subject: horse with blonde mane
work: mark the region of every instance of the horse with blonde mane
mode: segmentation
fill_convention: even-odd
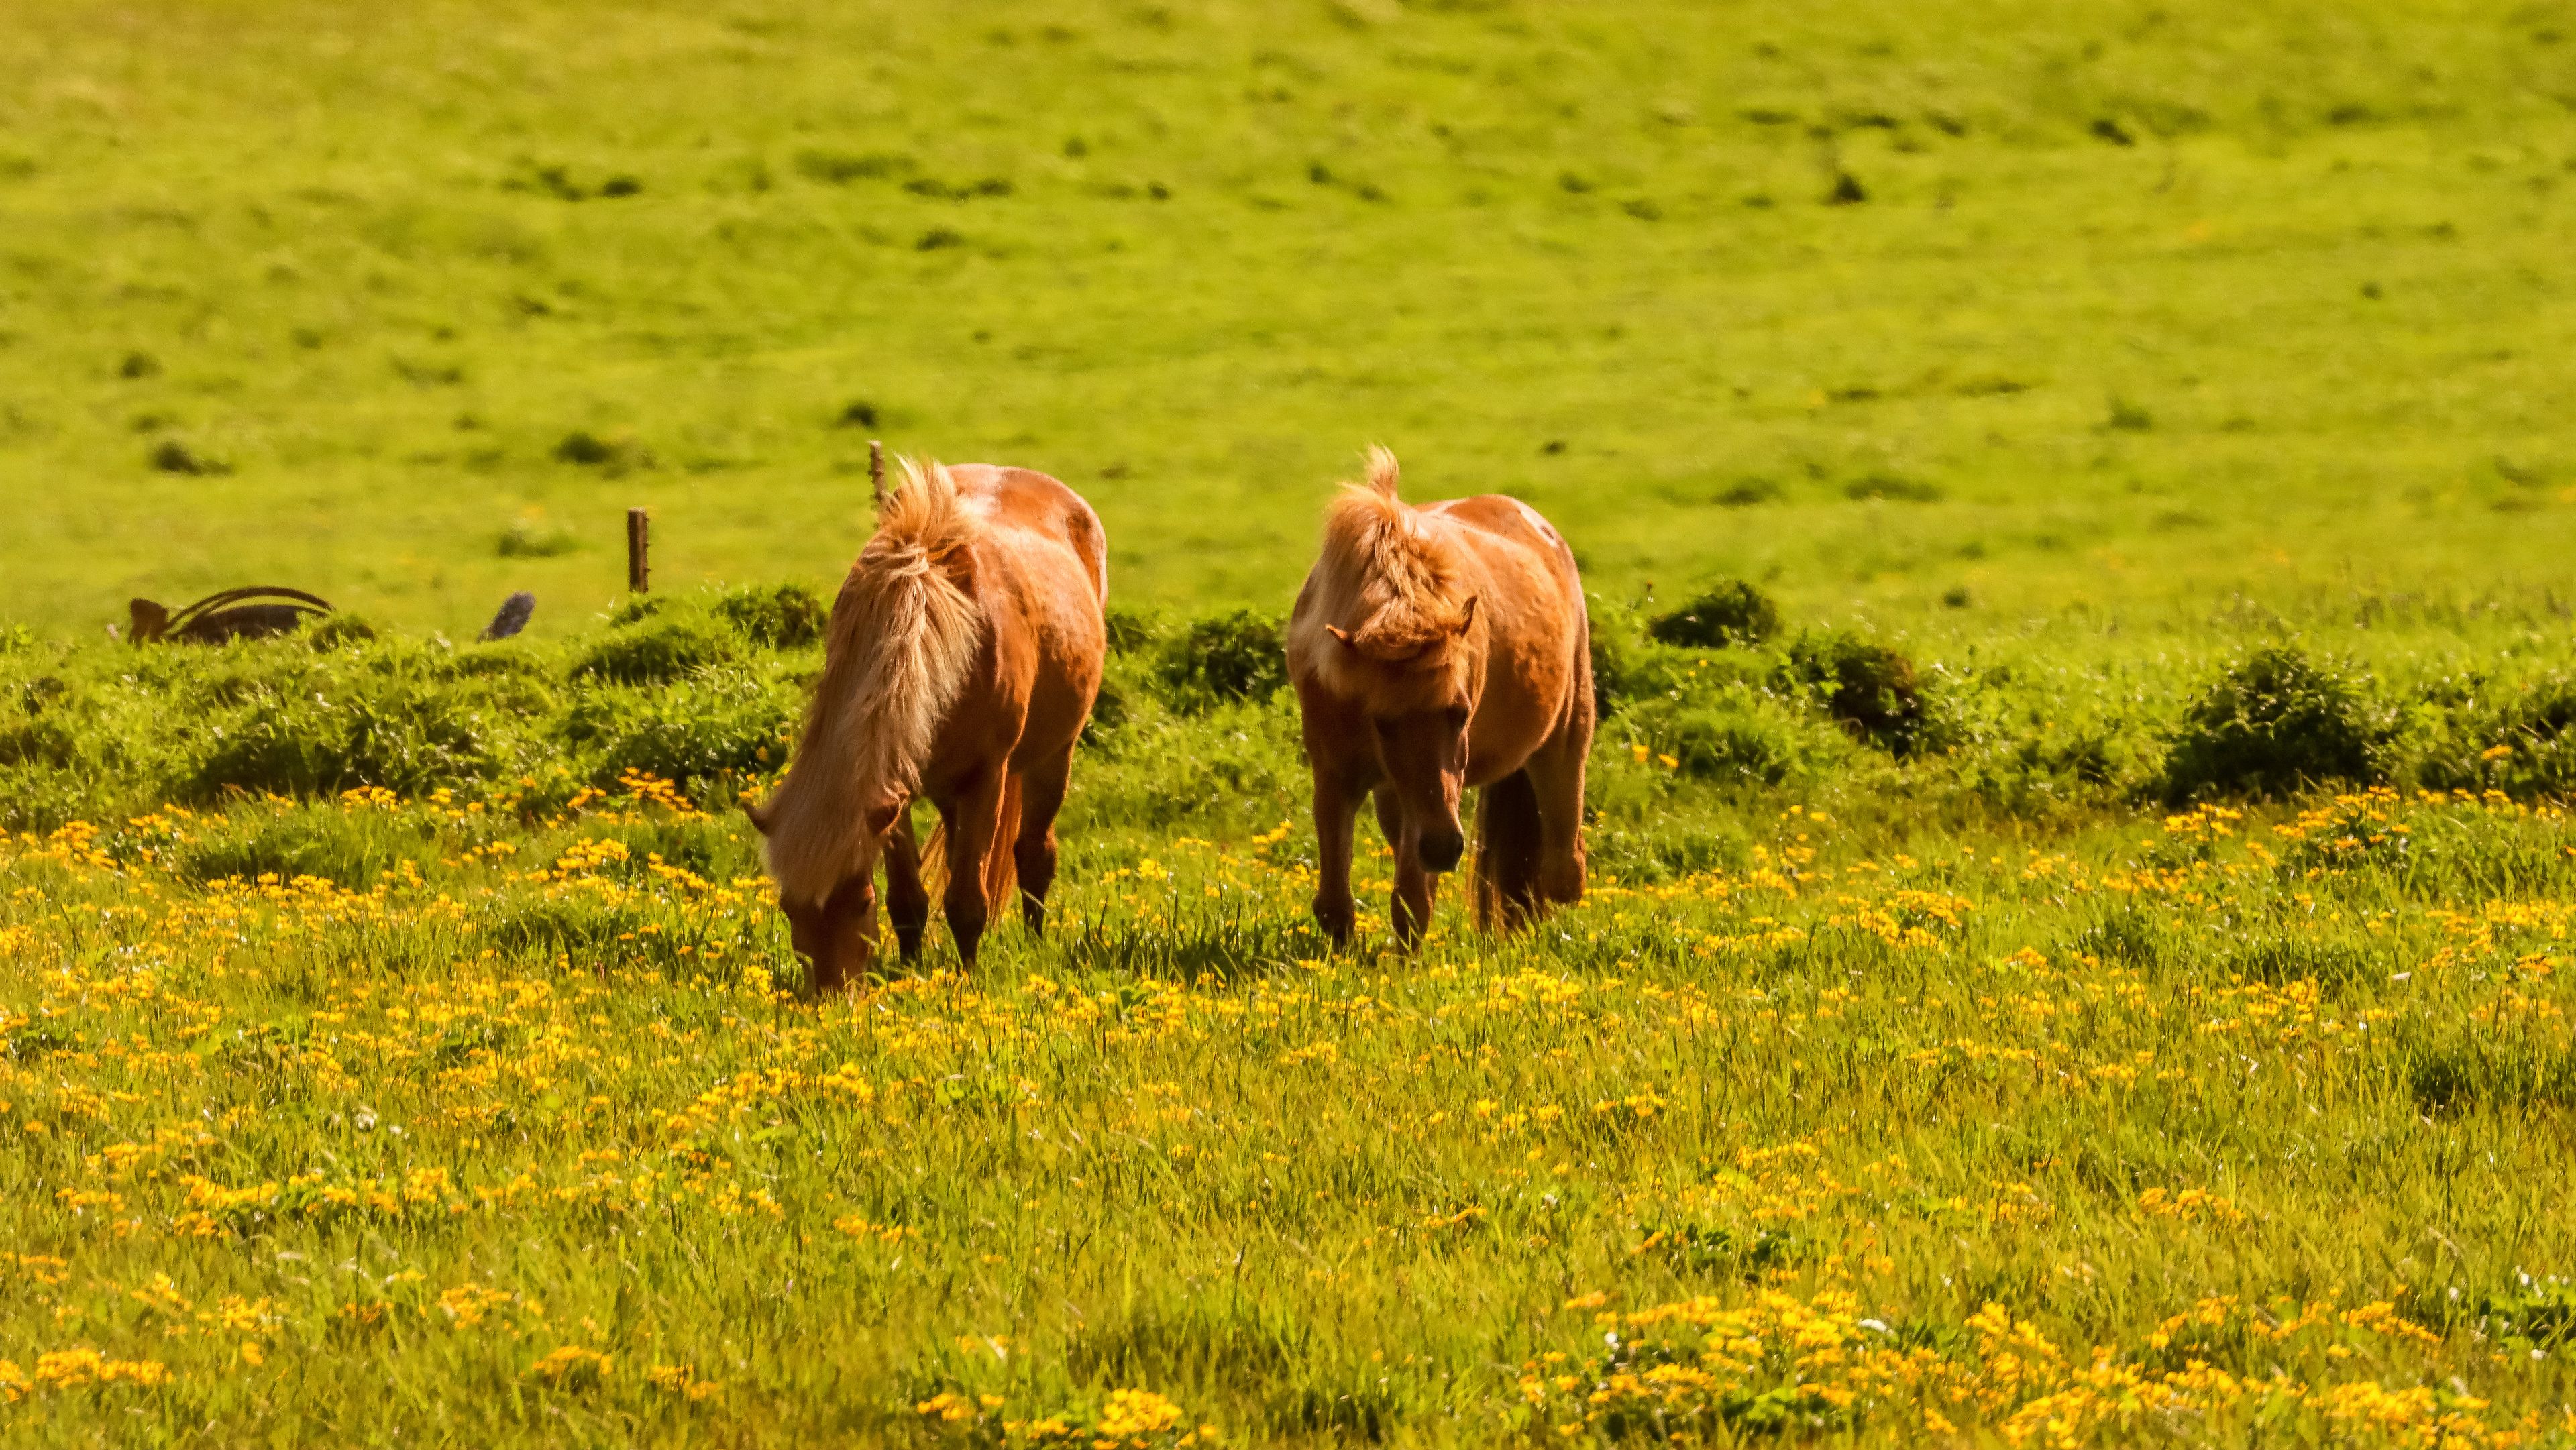
[[[792,765],[768,804],[746,809],[765,838],[765,856],[798,952],[811,961],[814,991],[835,991],[872,964],[877,946],[875,870],[883,859],[888,910],[903,958],[918,960],[930,907],[909,807],[919,796],[939,814],[929,853],[945,856],[944,914],[962,960],[971,967],[990,916],[1017,885],[1026,924],[1039,931],[1058,856],[1053,824],[1067,788],[1072,753],[1096,698],[1104,661],[1105,539],[1092,507],[1057,479],[1026,469],[903,461],[901,487],[880,505],[879,526],[854,563],[832,609],[826,660]]]
[[[1298,596],[1286,643],[1314,782],[1313,809],[1319,844],[1318,922],[1335,943],[1347,943],[1356,922],[1350,875],[1355,818],[1362,798],[1370,796],[1396,861],[1392,919],[1401,945],[1415,945],[1429,923],[1438,874],[1456,867],[1466,848],[1458,811],[1464,788],[1480,789],[1472,878],[1477,923],[1486,930],[1509,930],[1537,917],[1550,904],[1579,902],[1585,882],[1582,824],[1585,766],[1596,721],[1585,602],[1573,553],[1552,525],[1519,501],[1494,494],[1411,507],[1398,498],[1399,469],[1392,452],[1371,449],[1366,484],[1346,484],[1326,515],[1322,553]]]

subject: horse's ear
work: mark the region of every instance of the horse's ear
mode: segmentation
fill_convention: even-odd
[[[746,801],[741,805],[745,815],[763,837],[768,837],[772,828],[772,817],[770,812],[751,802]]]
[[[1459,620],[1455,632],[1462,634],[1473,624],[1476,613],[1479,596],[1470,595],[1461,606]]]
[[[1325,628],[1330,637],[1346,647],[1354,647],[1352,637],[1348,633],[1336,625],[1327,624]]]

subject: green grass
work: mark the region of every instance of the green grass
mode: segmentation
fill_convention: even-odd
[[[2565,1422],[2568,1223],[2557,1207],[2576,1072],[2563,1014],[2576,837],[2559,811],[2361,796],[2305,813],[2206,811],[2023,847],[1995,834],[1918,831],[1897,851],[1822,808],[1737,814],[1736,864],[1657,883],[1605,875],[1589,903],[1508,944],[1441,926],[1418,959],[1392,956],[1374,914],[1354,955],[1333,957],[1305,922],[1310,847],[1289,829],[1223,847],[1094,820],[1078,837],[1055,937],[1000,933],[976,976],[894,979],[843,1002],[804,1006],[740,826],[616,795],[524,820],[506,802],[254,804],[21,839],[0,853],[0,1092],[12,1130],[0,1158],[0,1394],[13,1439],[523,1443],[1027,1443],[1029,1421],[1092,1416],[1120,1389],[1160,1395],[1184,1417],[1139,1444],[1215,1423],[1240,1443],[1485,1443],[1591,1433],[1829,1431],[1915,1444],[1929,1413],[1988,1437],[2059,1418],[2073,1437],[2271,1444],[2282,1434],[2410,1444],[2442,1413],[2462,1438]],[[2037,1340],[2077,1367],[2099,1350],[2131,1387],[2009,1366]],[[1674,1358],[1709,1375],[1646,1392],[1632,1376]]]
[[[0,1435],[13,1443],[914,1444],[1485,1443],[2570,1444],[2570,926],[2576,926],[2576,656],[2565,193],[2576,175],[2576,6],[1446,4],[776,4],[57,6],[0,26]],[[812,1004],[734,803],[783,767],[823,600],[864,533],[867,442],[1045,468],[1086,492],[1110,528],[1118,648],[1067,806],[1058,929]],[[1268,632],[1308,561],[1317,506],[1371,440],[1402,452],[1416,498],[1504,489],[1546,510],[1587,563],[1606,713],[1590,779],[1592,898],[1512,941],[1477,938],[1449,904],[1418,957],[1385,949],[1385,857],[1364,825],[1360,946],[1336,956],[1311,931],[1304,772]],[[314,588],[372,627],[215,650],[108,643],[125,602],[253,581]],[[622,593],[621,513],[656,511],[656,592]],[[463,643],[519,587],[541,599],[529,638]]]
[[[1907,730],[1876,738],[1840,724],[1839,660],[1892,690],[1885,648],[1801,623],[1767,645],[1659,646],[1614,608],[1599,621],[1612,703],[1592,777],[1593,896],[1510,942],[1444,915],[1419,957],[1388,949],[1383,850],[1364,834],[1361,944],[1335,955],[1308,922],[1313,860],[1288,692],[1222,695],[1267,648],[1241,616],[1122,625],[1111,698],[1077,771],[1054,934],[1003,930],[971,979],[945,953],[838,1002],[809,1003],[734,800],[775,775],[814,647],[765,647],[736,624],[802,617],[791,591],[664,601],[590,637],[458,649],[411,640],[190,649],[12,642],[0,678],[0,1092],[0,1414],[24,1438],[653,1443],[1044,1443],[1050,1419],[1122,1445],[1172,1446],[1204,1424],[1251,1443],[1441,1443],[1834,1432],[1896,1445],[1945,1423],[1967,1434],[2267,1444],[2283,1434],[2415,1444],[2445,1415],[2459,1444],[2567,1427],[2566,1129],[2576,1096],[2565,940],[2576,917],[2576,831],[2565,815],[2569,651],[2408,658],[2377,676],[2325,655],[2208,653],[2165,677],[2043,650],[1977,672],[1924,669]],[[2345,794],[2231,807],[2226,796],[2341,767]]]
[[[838,7],[54,7],[0,37],[0,428],[0,611],[60,633],[97,630],[133,591],[166,596],[270,577],[461,638],[514,586],[540,593],[539,630],[571,629],[614,595],[623,508],[654,507],[663,580],[829,579],[861,535],[864,443],[1048,468],[1092,496],[1109,526],[1121,594],[1158,603],[1281,600],[1304,568],[1319,499],[1370,439],[1398,447],[1422,496],[1508,488],[1554,515],[1610,593],[1677,592],[1711,571],[1765,579],[1808,611],[1981,633],[2036,617],[2191,628],[2219,608],[2302,621],[2482,612],[2559,618],[2576,468],[2557,418],[2575,316],[2556,276],[2576,142],[2576,13],[2551,4],[2341,10],[2281,5],[2040,6],[1384,5]],[[150,461],[167,444],[229,473],[168,473]],[[1826,204],[1846,172],[1867,200]]]

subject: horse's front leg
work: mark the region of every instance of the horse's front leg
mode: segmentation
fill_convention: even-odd
[[[990,852],[1001,847],[997,840],[1005,770],[999,764],[978,776],[942,813],[946,829],[946,883],[942,908],[963,965],[972,967],[989,920],[990,906],[985,893],[985,868]]]
[[[1317,923],[1336,947],[1347,947],[1355,929],[1356,905],[1351,886],[1355,823],[1362,791],[1353,786],[1346,774],[1319,757],[1314,766],[1313,812],[1318,844],[1318,880],[1313,906]]]
[[[1408,952],[1417,945],[1430,924],[1438,880],[1423,864],[1419,827],[1408,819],[1392,787],[1381,785],[1375,793],[1375,804],[1382,833],[1392,848],[1396,862],[1391,905],[1392,922],[1398,946]]]
[[[915,837],[910,804],[905,805],[889,835],[886,851],[886,908],[897,938],[901,958],[908,963],[919,962],[930,911],[929,897],[921,876],[920,852]]]

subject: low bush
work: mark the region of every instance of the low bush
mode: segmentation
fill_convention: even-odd
[[[335,693],[267,691],[241,714],[212,728],[212,744],[189,775],[184,794],[198,801],[218,799],[233,791],[294,797],[336,793],[363,786],[378,786],[408,795],[443,787],[454,788],[492,777],[503,763],[490,738],[492,732],[470,698],[409,677],[342,680]]]
[[[781,679],[735,665],[710,668],[685,681],[647,693],[588,690],[575,700],[558,731],[559,737],[576,748],[587,763],[586,775],[596,786],[611,787],[629,770],[666,778],[705,798],[716,787],[774,772],[786,763],[800,712],[801,692]]]
[[[1796,722],[1779,712],[1748,708],[1743,700],[1725,700],[1715,703],[1679,704],[1660,700],[1640,708],[1628,725],[1652,755],[1670,758],[1672,769],[1693,780],[1777,787],[1802,770],[1807,752]]]
[[[1856,737],[1901,759],[1920,753],[1934,742],[1923,690],[1912,662],[1898,650],[1840,631],[1802,635],[1791,647],[1779,671],[1784,686],[1809,698]]]
[[[682,613],[652,618],[614,629],[584,652],[574,666],[573,676],[626,684],[664,683],[739,657],[742,638],[723,625],[703,617]]]
[[[1204,710],[1217,703],[1268,699],[1288,683],[1281,621],[1277,616],[1247,607],[1196,620],[1165,642],[1156,675],[1176,707],[1190,711]]]
[[[2453,711],[2418,766],[2419,784],[2436,789],[2497,790],[2518,798],[2576,796],[2576,678],[2555,672],[2490,694],[2472,689],[2449,701]]]
[[[1104,625],[1107,647],[1112,653],[1129,654],[1151,650],[1163,635],[1163,623],[1158,614],[1112,603],[1104,611]]]
[[[349,614],[334,614],[318,622],[304,636],[305,641],[314,651],[329,651],[372,642],[378,638],[379,631],[372,623],[360,616]]]
[[[829,623],[829,609],[816,590],[795,583],[769,586],[745,586],[726,591],[715,600],[712,611],[753,643],[769,648],[799,648],[823,641]]]
[[[1743,581],[1725,581],[1711,588],[1677,610],[1655,617],[1646,628],[1648,637],[1660,643],[1686,647],[1715,648],[1764,643],[1778,634],[1782,622],[1775,602],[1755,586]]]
[[[2163,779],[2163,796],[2172,803],[2219,795],[2281,796],[2324,782],[2371,782],[2383,779],[2392,727],[2356,686],[2336,669],[2315,663],[2293,646],[2272,646],[2258,650],[2229,666],[2188,709],[2172,740]]]

